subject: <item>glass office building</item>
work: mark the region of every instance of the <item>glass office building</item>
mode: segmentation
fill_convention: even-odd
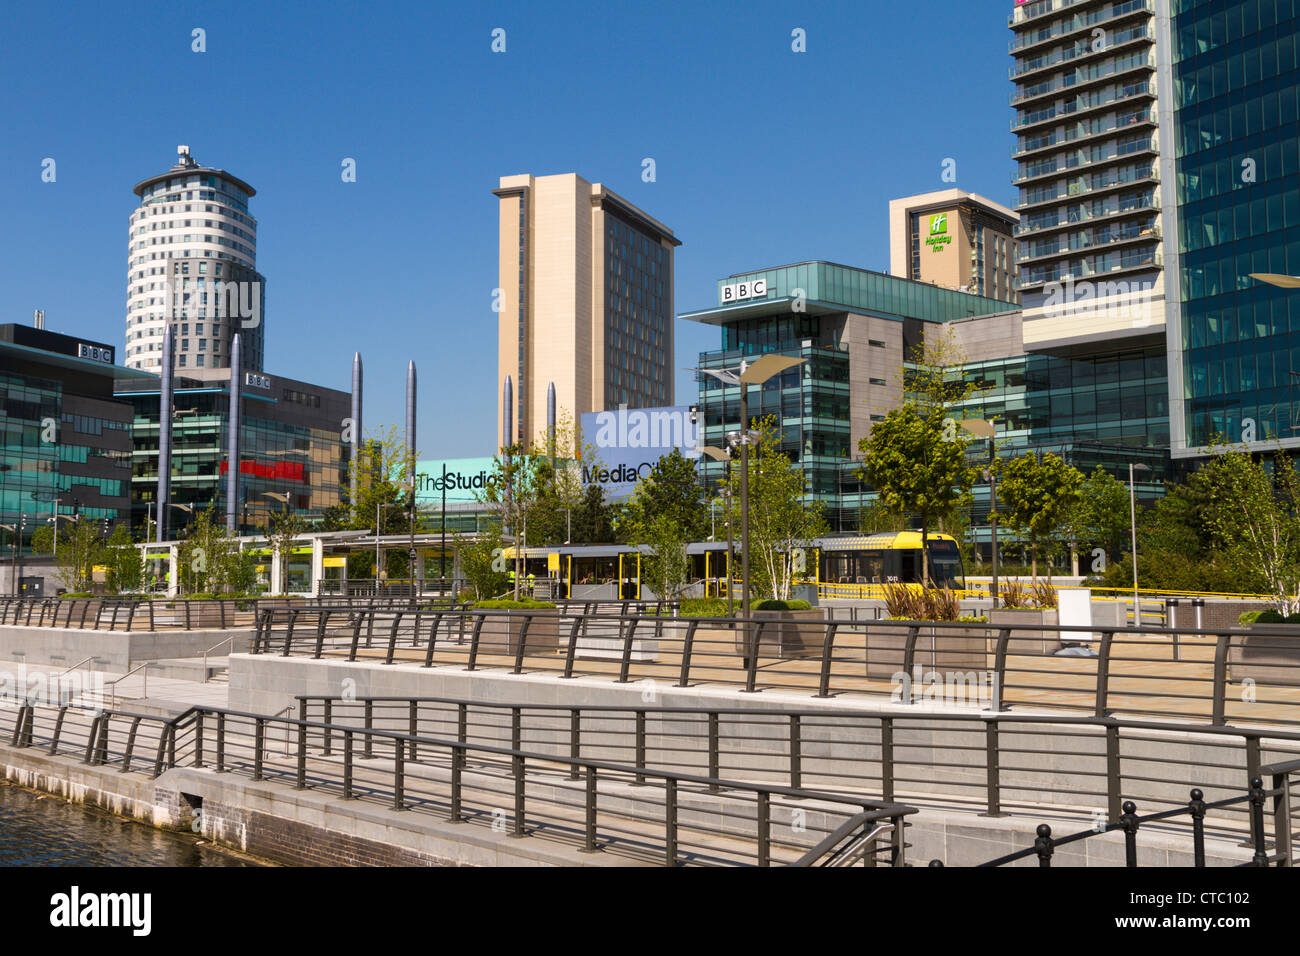
[[[1300,70],[1300,4],[1292,0],[1171,0],[1173,46],[1181,302],[1171,319],[1170,351],[1173,380],[1173,452],[1176,457],[1196,455],[1217,436],[1236,442],[1254,435],[1257,449],[1300,445],[1300,294],[1250,279],[1250,273],[1300,274]]]
[[[350,396],[344,392],[259,373],[255,378],[260,384],[243,388],[237,529],[250,533],[267,527],[271,514],[286,509],[296,512],[309,524],[343,501],[349,448],[342,440],[343,423],[350,413]],[[229,407],[229,373],[220,371],[207,378],[176,371],[173,421],[171,502],[193,509],[171,508],[167,520],[167,536],[174,536],[192,521],[195,514],[212,505],[221,525],[225,519],[227,490]],[[156,377],[122,382],[118,394],[133,405],[132,522],[140,530],[152,515],[157,495],[159,387]]]
[[[24,591],[40,594],[50,569],[32,563],[32,536],[36,529],[58,521],[65,530],[69,520],[94,521],[103,532],[128,516],[131,448],[131,406],[113,396],[114,379],[130,373],[114,363],[114,347],[33,327],[7,324],[0,326],[0,526],[0,563],[5,568],[0,593],[14,593],[16,568]]]

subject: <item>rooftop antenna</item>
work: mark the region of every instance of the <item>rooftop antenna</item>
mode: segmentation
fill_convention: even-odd
[[[34,327],[43,330],[45,327],[45,312],[42,310],[34,310]]]

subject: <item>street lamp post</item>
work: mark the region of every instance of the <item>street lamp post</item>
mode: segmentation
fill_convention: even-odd
[[[1132,565],[1134,581],[1134,626],[1141,626],[1138,574],[1138,561],[1136,531],[1135,490],[1134,470],[1149,471],[1149,466],[1144,463],[1137,463],[1129,462],[1129,468],[1132,560]]]
[[[726,470],[725,474],[727,507],[726,517],[727,529],[727,548],[724,572],[727,585],[728,617],[734,616],[734,603],[731,585],[731,573],[733,554],[733,542],[731,508],[732,489],[731,484],[731,466],[732,458],[731,451],[739,434],[733,432],[728,435],[728,447],[725,451],[714,446],[705,446],[701,448],[702,453],[716,461],[725,462]]]
[[[804,358],[770,354],[761,357],[752,363],[742,361],[737,370],[717,369],[691,369],[709,375],[728,385],[740,386],[740,440],[742,473],[741,480],[742,537],[742,617],[748,619],[750,611],[749,512],[749,448],[752,437],[749,420],[748,401],[748,388],[755,385],[761,385],[773,377],[804,362]]]
[[[962,429],[975,436],[988,439],[989,467],[984,473],[990,482],[990,517],[992,570],[990,592],[993,607],[997,607],[999,566],[996,483],[996,453],[995,440],[996,430],[993,422],[980,419],[968,419],[960,422]]]

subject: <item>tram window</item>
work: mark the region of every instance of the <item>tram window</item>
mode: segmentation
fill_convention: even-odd
[[[874,584],[884,582],[885,572],[884,566],[885,564],[883,552],[875,551],[862,553],[860,563],[860,572],[867,582]]]

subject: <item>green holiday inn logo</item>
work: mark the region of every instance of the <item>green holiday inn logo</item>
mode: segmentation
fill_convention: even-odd
[[[926,244],[930,246],[933,251],[941,251],[946,245],[952,241],[952,237],[948,234],[948,219],[947,214],[935,214],[929,218],[929,235],[926,240]]]

